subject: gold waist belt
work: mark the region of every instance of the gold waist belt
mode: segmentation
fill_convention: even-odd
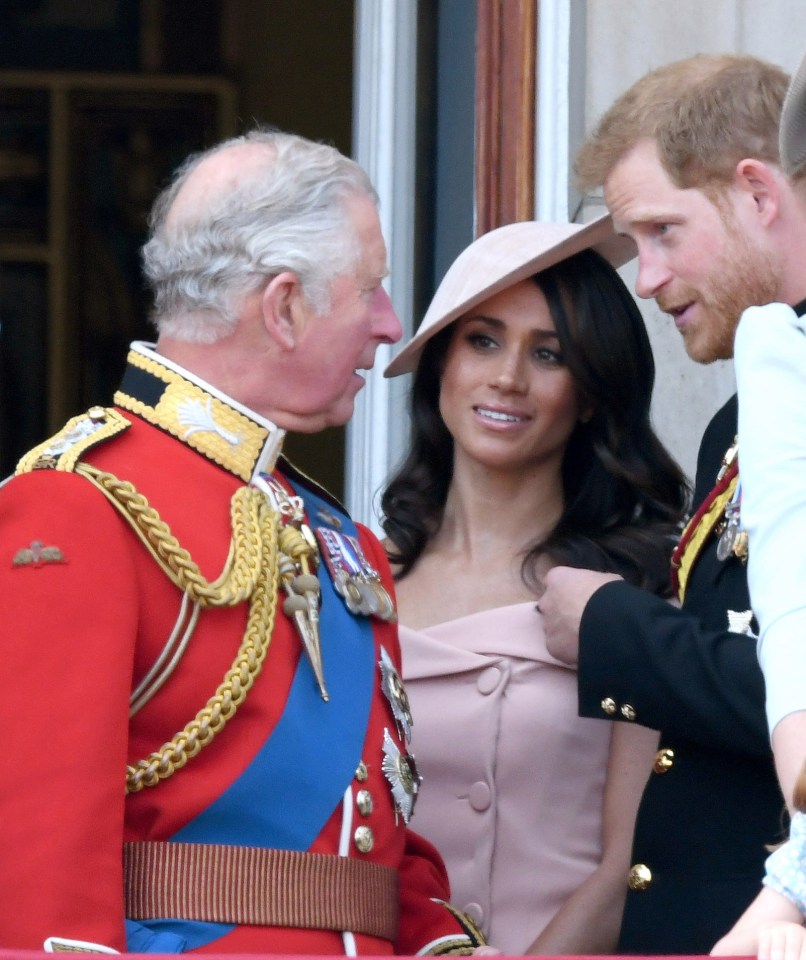
[[[209,844],[162,842],[124,843],[124,893],[127,919],[137,920],[167,918],[246,925],[257,925],[355,932],[395,941],[399,911],[398,875],[395,869],[366,861],[331,855],[283,850]]]

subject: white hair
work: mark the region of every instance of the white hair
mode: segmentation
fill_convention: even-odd
[[[152,319],[159,333],[187,341],[213,342],[230,332],[237,321],[241,300],[269,278],[287,270],[295,273],[309,302],[319,313],[327,311],[332,280],[354,268],[361,252],[345,203],[351,196],[366,196],[377,205],[378,196],[363,168],[331,146],[275,130],[258,129],[188,158],[155,202],[150,217],[150,237],[142,251],[144,272],[154,296]],[[195,209],[192,216],[170,220],[169,213],[178,193],[203,160],[230,147],[249,144],[266,145],[265,162],[244,164],[244,171],[204,209]]]

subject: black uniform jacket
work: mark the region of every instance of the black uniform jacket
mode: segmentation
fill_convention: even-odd
[[[644,882],[630,882],[618,953],[706,954],[759,892],[769,845],[785,838],[784,803],[777,784],[764,711],[764,686],[753,636],[728,631],[728,611],[750,610],[745,564],[734,556],[723,562],[716,555],[717,536],[712,533],[690,575],[682,609],[622,582],[607,584],[592,597],[584,612],[580,633],[579,691],[581,715],[639,723],[661,731],[658,756],[640,805],[631,861],[649,869],[637,871]],[[734,395],[714,417],[705,433],[699,453],[694,503],[699,505],[713,487],[723,456],[736,434],[737,403]]]

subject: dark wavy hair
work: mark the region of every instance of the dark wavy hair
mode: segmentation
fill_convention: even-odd
[[[669,560],[673,542],[688,503],[689,487],[684,475],[656,435],[650,423],[650,405],[655,375],[654,361],[643,319],[630,293],[612,265],[590,249],[563,261],[532,278],[545,295],[564,358],[577,388],[581,406],[594,410],[590,420],[578,423],[569,440],[562,463],[564,510],[558,523],[546,538],[529,546],[524,556],[522,574],[528,586],[538,588],[537,561],[544,556],[559,564],[617,573],[632,583],[661,595],[669,594]],[[407,456],[382,493],[383,528],[392,544],[390,560],[399,566],[398,578],[407,575],[441,524],[453,467],[453,440],[439,413],[440,380],[446,354],[457,324],[451,324],[428,341],[415,373],[411,394],[412,441]]]

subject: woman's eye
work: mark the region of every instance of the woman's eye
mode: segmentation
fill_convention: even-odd
[[[474,347],[480,349],[484,349],[496,346],[496,343],[492,337],[485,333],[469,333],[467,336],[467,341]]]
[[[536,350],[535,353],[536,358],[542,363],[559,365],[563,363],[562,355],[556,351],[546,347],[541,347]]]

